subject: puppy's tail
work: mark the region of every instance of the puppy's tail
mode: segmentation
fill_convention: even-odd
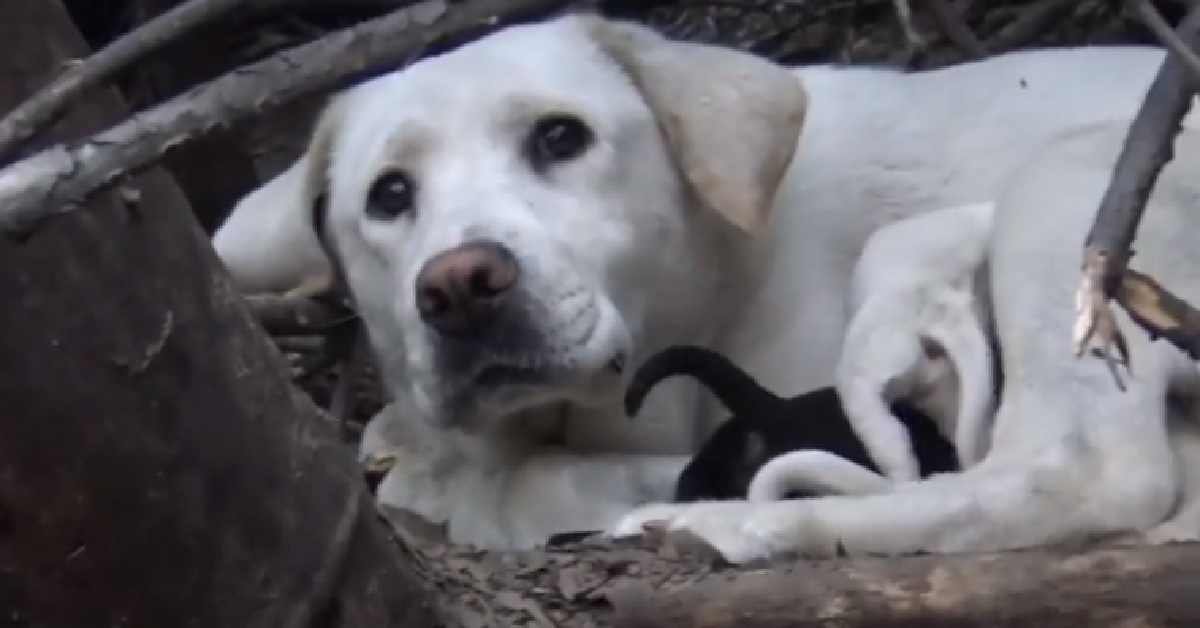
[[[818,450],[801,450],[787,453],[771,459],[757,471],[748,488],[747,499],[752,502],[776,501],[784,499],[790,492],[816,496],[838,495],[843,496],[855,496],[879,494],[892,491],[894,483],[881,475],[830,452]]]
[[[946,308],[946,315],[939,318],[925,330],[925,335],[943,347],[956,373],[959,384],[959,408],[953,440],[961,466],[965,469],[976,464],[983,458],[987,446],[994,408],[994,388],[993,353],[983,328],[969,302],[956,300]]]
[[[710,390],[732,414],[739,415],[752,408],[768,408],[779,402],[779,398],[764,388],[725,356],[713,350],[697,346],[681,345],[668,348],[654,355],[641,365],[633,377],[625,396],[625,408],[628,416],[635,416],[640,409],[648,392],[663,379],[677,375],[690,375]]]
[[[920,478],[920,467],[909,432],[890,407],[889,386],[897,378],[913,371],[922,359],[921,347],[916,341],[916,331],[908,322],[911,317],[904,310],[906,304],[885,300],[875,299],[868,302],[855,314],[848,330],[836,371],[836,389],[848,421],[875,463],[888,479],[895,481],[910,481]]]

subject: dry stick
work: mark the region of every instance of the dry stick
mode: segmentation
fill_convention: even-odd
[[[1152,339],[1163,338],[1195,360],[1200,360],[1200,311],[1167,290],[1151,277],[1127,268],[1115,295],[1115,299],[1137,324],[1149,333]]]
[[[1076,293],[1077,317],[1073,340],[1080,355],[1086,346],[1107,357],[1110,345],[1124,346],[1124,338],[1107,303],[1117,291],[1124,277],[1136,231],[1162,167],[1173,158],[1173,142],[1191,105],[1198,78],[1177,54],[1168,53],[1146,96],[1130,128],[1110,182],[1085,241],[1082,279]],[[1200,6],[1190,12],[1177,29],[1177,35],[1184,45],[1194,48],[1200,43]]]
[[[1114,174],[1103,198],[1085,244],[1086,255],[1104,255],[1107,259],[1103,279],[1109,288],[1115,287],[1128,261],[1131,246],[1148,199],[1163,166],[1173,158],[1173,141],[1192,102],[1198,78],[1174,53],[1169,53],[1146,94],[1144,101],[1129,130],[1126,141],[1114,169]],[[1180,40],[1189,47],[1200,45],[1200,7],[1190,12],[1177,31]]]
[[[1039,628],[1195,626],[1200,618],[1200,605],[1195,602],[1198,569],[1183,556],[1198,551],[1196,544],[1095,550],[1085,553],[1058,551],[1012,551],[996,554],[968,553],[803,562],[769,569],[725,571],[699,577],[672,574],[671,582],[657,587],[627,578],[603,592],[614,613],[611,620],[598,624],[620,628],[697,627],[712,628],[839,628],[1035,626]]]
[[[360,325],[355,325],[350,334],[348,350],[341,364],[341,368],[329,401],[328,413],[334,418],[343,437],[349,435],[349,425],[354,417],[355,403],[355,387],[364,373],[369,351],[366,336]]]
[[[944,0],[930,0],[928,4],[941,31],[958,49],[972,59],[976,60],[988,57],[990,54],[986,46],[966,25],[960,15],[956,14],[946,5]]]
[[[0,163],[11,159],[13,154],[58,120],[85,93],[110,81],[119,73],[173,41],[240,6],[251,4],[264,4],[264,0],[190,0],[154,18],[139,28],[119,38],[80,63],[73,65],[49,85],[27,100],[0,120]]]
[[[251,295],[246,297],[250,309],[271,336],[304,336],[323,335],[328,328],[346,319],[346,313],[310,298],[288,297],[272,295]]]
[[[1130,0],[1125,3],[1139,18],[1154,35],[1181,61],[1187,64],[1195,77],[1200,77],[1200,57],[1183,42],[1159,12],[1150,4],[1149,0]]]
[[[1019,48],[1034,40],[1054,24],[1057,17],[1077,4],[1077,0],[1045,0],[1024,10],[1019,17],[986,42],[986,48],[994,54],[998,54]]]
[[[277,109],[305,96],[334,89],[353,77],[406,65],[427,49],[477,29],[493,28],[505,20],[539,16],[563,7],[563,0],[476,0],[453,5],[431,23],[417,23],[405,8],[234,71],[138,115],[82,143],[53,147],[0,171],[0,230],[17,237],[28,236],[47,217],[76,209],[93,194],[156,162],[167,149],[217,128]]]

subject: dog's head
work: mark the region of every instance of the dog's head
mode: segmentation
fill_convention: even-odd
[[[805,109],[805,93],[791,72],[746,54],[721,48],[668,41],[648,29],[589,16],[572,16],[537,25],[514,27],[339,94],[322,115],[305,159],[301,204],[324,203],[323,235],[355,299],[402,411],[441,424],[469,425],[548,402],[606,403],[619,401],[622,364],[650,350],[645,339],[685,335],[711,323],[711,305],[722,285],[725,247],[762,226],[794,151]]]

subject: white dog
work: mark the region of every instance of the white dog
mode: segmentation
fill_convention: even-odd
[[[928,412],[955,446],[963,469],[981,460],[994,409],[993,356],[986,333],[988,312],[977,290],[991,229],[994,203],[982,202],[925,213],[882,227],[870,237],[852,275],[849,304],[852,313],[836,375],[836,386],[850,422],[884,475],[894,481],[918,480],[917,464],[906,429],[887,407],[889,403],[904,397]]]
[[[865,239],[879,226],[934,208],[992,199],[1014,169],[1064,129],[1133,115],[1164,54],[1156,49],[1125,47],[1027,52],[917,75],[867,68],[815,67],[791,71],[732,49],[668,41],[643,27],[574,15],[538,25],[514,27],[348,90],[324,112],[305,158],[267,185],[271,208],[241,206],[217,241],[237,236],[246,248],[222,252],[234,275],[250,283],[276,273],[275,286],[292,287],[307,279],[299,261],[316,239],[301,233],[317,195],[324,193],[329,214],[325,227],[378,354],[411,457],[395,464],[403,505],[449,526],[453,539],[493,547],[529,547],[554,532],[606,528],[621,534],[655,517],[695,528],[738,561],[792,546],[832,549],[825,541],[842,534],[851,550],[1010,546],[1038,543],[1103,526],[1146,526],[1164,517],[1163,497],[1138,479],[1165,464],[1161,457],[1104,484],[1075,450],[1052,461],[1029,456],[980,482],[980,475],[1018,455],[1002,447],[996,463],[906,501],[897,495],[818,500],[798,505],[744,504],[633,507],[668,498],[677,473],[720,416],[689,380],[667,382],[652,394],[637,421],[627,421],[621,409],[622,367],[678,342],[714,346],[783,396],[830,384],[844,329],[846,288]],[[1055,438],[1079,407],[1120,424],[1133,396],[1100,391],[1076,401],[1076,379],[1098,378],[1091,363],[1071,360],[1068,331],[1029,332],[1047,346],[1033,354],[1019,342],[1003,356],[1019,383],[1000,411],[999,439],[1026,428],[1025,449],[1074,447],[1074,439]],[[1010,329],[1035,327],[1048,316],[1042,303],[1005,294],[1000,312]],[[1042,272],[1042,264],[1076,252],[1069,233],[1057,232],[1053,249],[1008,260],[1007,273]],[[1088,497],[1120,488],[1130,501],[1120,508]],[[1076,491],[1064,503],[1096,505],[1063,516],[1057,489]],[[1026,227],[1038,234],[1043,218],[1025,213]],[[1030,383],[1029,370],[1053,374],[1045,383]]]

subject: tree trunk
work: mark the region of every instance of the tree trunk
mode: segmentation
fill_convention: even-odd
[[[0,611],[6,625],[72,628],[109,625],[137,628],[276,626],[435,626],[425,589],[409,568],[410,563],[376,517],[351,458],[309,401],[289,384],[284,364],[227,280],[176,186],[157,168],[130,182],[122,191],[98,197],[87,209],[58,217],[26,241],[0,241],[0,392]],[[64,62],[87,52],[58,0],[3,0],[0,4],[0,110],[7,110],[58,72]],[[90,97],[55,130],[59,142],[98,130],[123,116],[123,105],[111,91]]]

